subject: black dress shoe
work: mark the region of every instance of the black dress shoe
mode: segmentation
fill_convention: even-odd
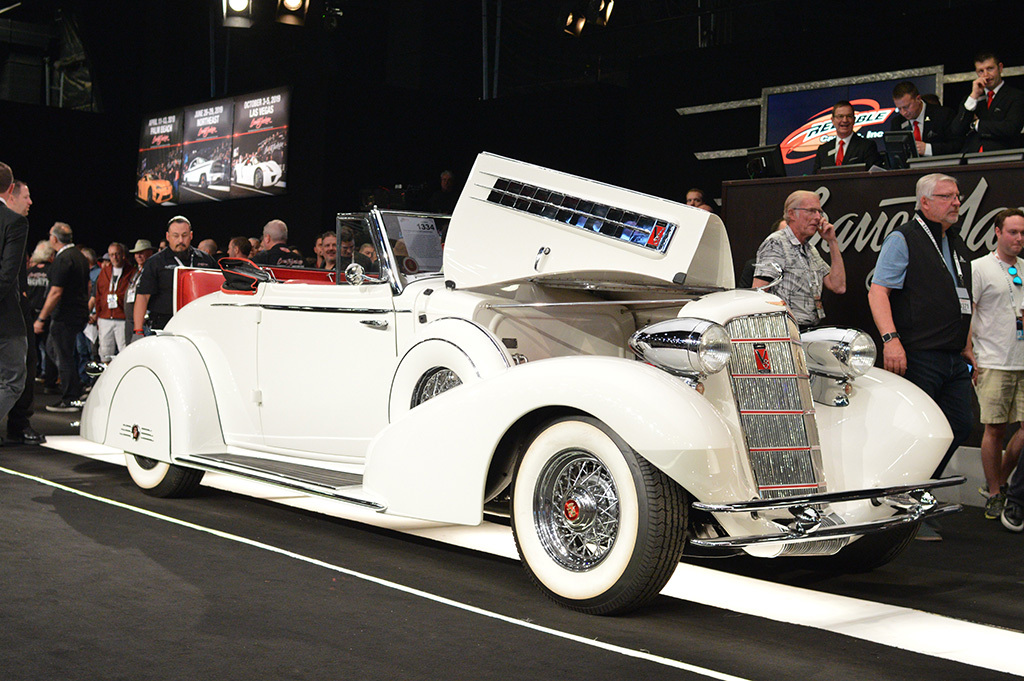
[[[8,432],[7,440],[13,443],[32,445],[40,445],[46,442],[46,437],[30,427],[26,427],[21,432],[13,433]]]

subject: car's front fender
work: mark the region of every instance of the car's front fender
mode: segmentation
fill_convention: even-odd
[[[390,513],[446,522],[473,524],[481,522],[487,474],[498,444],[512,425],[533,412],[550,407],[570,408],[592,415],[608,426],[627,444],[700,498],[748,497],[752,484],[737,455],[738,445],[728,426],[703,396],[670,375],[639,362],[608,357],[564,357],[528,363],[470,385],[459,386],[411,410],[388,426],[370,445],[364,477],[365,490],[385,500]]]
[[[225,448],[217,406],[207,368],[197,349],[187,338],[165,335],[135,341],[118,354],[97,381],[84,406],[81,423],[81,435],[88,440],[157,460],[170,462],[174,457],[190,454],[223,452]]]

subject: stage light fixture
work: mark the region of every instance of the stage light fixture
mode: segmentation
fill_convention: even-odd
[[[610,18],[614,5],[614,0],[589,0],[589,2],[574,3],[573,8],[569,11],[566,21],[565,32],[576,37],[580,36],[586,24],[590,22],[598,26],[606,26]]]
[[[223,26],[233,28],[250,28],[253,24],[253,15],[252,0],[223,0]]]
[[[309,0],[278,0],[276,20],[278,22],[291,25],[303,26],[308,9]]]
[[[579,37],[586,23],[586,18],[584,15],[574,12],[570,12],[567,17],[565,28],[565,32],[574,36]]]

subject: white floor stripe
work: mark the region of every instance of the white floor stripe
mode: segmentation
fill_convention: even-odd
[[[0,472],[32,481],[36,483],[163,521],[256,548],[398,591],[474,614],[486,617],[594,648],[690,672],[721,681],[750,681],[744,678],[723,673],[641,651],[582,637],[490,611],[411,587],[346,568],[247,538],[188,522],[85,492],[41,478],[0,467]]]
[[[662,593],[668,596],[772,620],[807,626],[909,651],[985,668],[1024,676],[1024,660],[1019,651],[1024,649],[1024,633],[954,619],[921,611],[783,585],[681,563]],[[452,526],[387,516],[346,504],[315,496],[298,494],[265,484],[222,475],[206,474],[204,485],[276,502],[335,517],[361,522],[491,554],[519,560],[510,531],[506,526],[486,522],[477,527]],[[78,436],[48,437],[49,447],[123,465],[125,456],[118,451],[88,442]]]

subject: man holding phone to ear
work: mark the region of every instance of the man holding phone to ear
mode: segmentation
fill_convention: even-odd
[[[767,284],[777,276],[776,265],[782,271],[782,278],[772,291],[786,302],[801,330],[820,325],[825,316],[821,300],[822,286],[839,295],[846,292],[846,273],[834,227],[828,221],[816,193],[809,191],[795,191],[787,198],[784,208],[784,216],[787,226],[769,235],[758,249],[753,284],[755,288]],[[831,266],[825,262],[809,240],[816,233],[827,243],[831,259]]]

